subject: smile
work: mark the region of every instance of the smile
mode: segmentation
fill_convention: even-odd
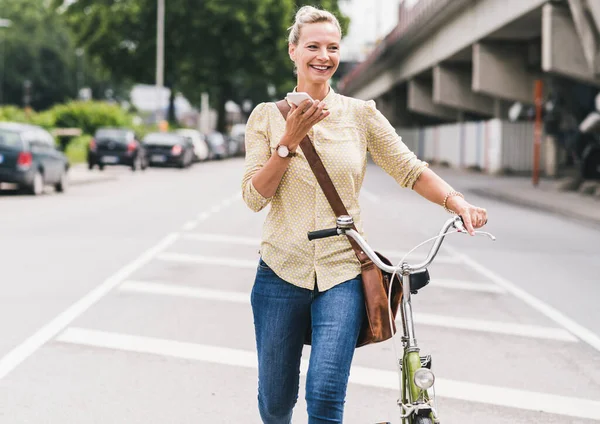
[[[330,69],[332,67],[330,66],[326,66],[312,65],[308,65],[311,67],[319,71],[326,71]]]

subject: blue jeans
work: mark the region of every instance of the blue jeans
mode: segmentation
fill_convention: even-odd
[[[342,423],[346,391],[351,364],[362,321],[365,315],[364,300],[360,275],[323,292],[297,287],[281,279],[261,260],[259,264],[251,296],[258,353],[258,405],[263,424],[290,424],[292,416],[292,411],[298,397],[300,364],[305,334],[312,327],[311,352],[306,384],[306,396],[309,424],[330,423]]]

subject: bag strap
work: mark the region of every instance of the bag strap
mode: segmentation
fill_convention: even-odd
[[[301,149],[309,164],[335,215],[337,216],[349,214],[333,183],[310,138],[306,135],[303,139],[300,144]],[[347,237],[354,251],[362,266],[371,265],[372,261],[362,250],[354,239],[349,236]],[[279,100],[276,104],[285,121],[291,109],[286,100]],[[355,225],[352,229],[356,230]]]

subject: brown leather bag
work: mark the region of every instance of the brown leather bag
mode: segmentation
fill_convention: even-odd
[[[349,241],[361,265],[361,273],[367,318],[362,325],[356,347],[388,340],[396,332],[395,319],[402,296],[402,288],[400,280],[396,274],[393,281],[391,305],[394,319],[392,320],[393,332],[390,328],[388,304],[388,297],[391,274],[383,272],[375,265],[352,238],[348,236]],[[349,215],[335,187],[309,137],[306,136],[299,145],[336,216]],[[291,109],[286,100],[275,102],[285,120]],[[376,252],[385,264],[391,265],[390,261],[381,254]],[[305,343],[310,344],[310,332],[306,338]]]

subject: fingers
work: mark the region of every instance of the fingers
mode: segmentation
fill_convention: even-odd
[[[465,228],[470,235],[475,235],[475,231],[473,227],[473,223],[471,215],[472,208],[465,208],[467,209],[463,212],[461,214]]]
[[[460,214],[463,219],[464,224],[467,231],[470,235],[475,235],[475,230],[484,226],[487,222],[487,212],[485,209],[476,207],[468,207]]]
[[[307,100],[298,105],[298,118],[300,122],[304,122],[311,126],[312,126],[323,119],[329,115],[329,112],[325,110],[326,106],[325,102],[319,101],[318,100],[311,103],[311,100]]]

